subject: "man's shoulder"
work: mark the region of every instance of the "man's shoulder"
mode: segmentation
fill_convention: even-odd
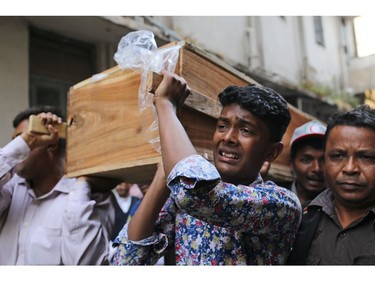
[[[12,175],[10,180],[9,181],[14,187],[18,186],[22,186],[23,189],[24,187],[28,185],[27,184],[26,179],[25,179],[21,177],[16,173],[12,173],[14,174]]]
[[[314,198],[314,199],[307,202],[305,202],[304,207],[306,210],[307,211],[317,209],[323,209],[325,210],[334,208],[333,203],[333,195],[331,191],[327,188],[327,189],[323,191]]]

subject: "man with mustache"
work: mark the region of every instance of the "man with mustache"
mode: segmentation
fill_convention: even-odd
[[[297,194],[297,195],[303,207],[317,196],[317,195],[325,189],[325,186],[323,174],[323,168],[324,152],[323,148],[324,134],[326,130],[326,127],[316,120],[312,120],[295,129],[290,142],[290,166],[295,178],[290,190]]]
[[[116,265],[153,264],[169,249],[174,249],[176,265],[247,265],[284,264],[292,246],[301,218],[301,207],[297,196],[292,192],[270,181],[264,182],[259,173],[264,161],[272,162],[282,151],[283,145],[280,141],[290,121],[290,114],[286,101],[277,93],[271,89],[255,85],[226,87],[218,96],[223,107],[213,137],[214,166],[197,153],[176,114],[177,109],[182,106],[189,92],[185,79],[171,73],[163,72],[164,78],[155,93],[154,102],[158,115],[159,131],[163,164],[159,166],[155,178],[132,219],[123,229],[116,240],[119,246],[114,259]]]
[[[318,195],[308,206],[304,213],[302,223],[287,264],[329,265],[361,265],[370,264],[375,265],[375,233],[374,229],[375,217],[375,110],[366,105],[362,105],[349,112],[333,114],[329,119],[325,136],[325,176],[327,189]]]

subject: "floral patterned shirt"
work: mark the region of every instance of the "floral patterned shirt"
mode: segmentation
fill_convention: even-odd
[[[118,246],[112,265],[128,265],[155,264],[168,248],[175,248],[176,265],[258,265],[285,264],[301,220],[301,205],[295,194],[285,188],[279,187],[271,181],[264,182],[260,175],[250,186],[242,185],[235,185],[221,181],[218,171],[212,164],[199,155],[191,155],[177,164],[173,169],[167,179],[168,186],[171,190],[171,195],[161,210],[153,235],[141,241],[131,241],[127,239],[127,223],[114,241]]]

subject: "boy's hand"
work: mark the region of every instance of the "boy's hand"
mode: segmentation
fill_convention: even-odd
[[[172,104],[174,108],[178,108],[182,106],[190,93],[190,90],[184,78],[172,73],[166,71],[162,71],[163,79],[159,86],[156,90],[153,99],[155,105],[164,101],[168,101]]]

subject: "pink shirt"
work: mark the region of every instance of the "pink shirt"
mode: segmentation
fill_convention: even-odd
[[[15,174],[12,175],[12,168],[18,163],[27,157],[30,150],[21,137],[17,137],[0,151],[0,264],[18,265],[29,265],[33,264],[48,265],[64,264],[68,265],[87,264],[99,264],[108,263],[108,245],[109,237],[114,225],[114,209],[109,194],[99,193],[92,194],[89,185],[85,182],[63,177],[49,193],[37,198],[24,179]]]

